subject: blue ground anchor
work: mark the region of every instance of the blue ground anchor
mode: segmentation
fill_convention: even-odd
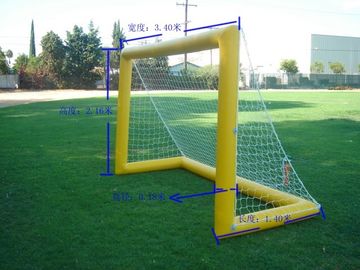
[[[322,206],[320,204],[320,212],[323,219],[324,220],[326,220],[326,217],[325,212]]]
[[[220,243],[219,239],[216,234],[214,228],[211,228],[211,230],[216,241],[216,244],[217,246],[221,244]]]

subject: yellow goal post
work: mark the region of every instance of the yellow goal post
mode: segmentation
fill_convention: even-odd
[[[319,214],[319,205],[307,200],[237,176],[236,170],[237,156],[238,98],[239,70],[239,31],[236,25],[227,27],[177,39],[144,46],[125,48],[121,52],[116,136],[115,169],[115,174],[127,174],[170,169],[183,168],[210,180],[215,181],[216,188],[224,190],[240,190],[248,196],[260,197],[265,201],[278,201],[276,207],[252,213],[252,219],[258,222],[240,222],[247,218],[236,216],[236,192],[223,192],[215,193],[214,222],[214,233],[218,239],[239,235],[287,224],[285,219],[274,219],[274,217],[292,212],[292,220],[299,220]],[[184,156],[132,162],[128,162],[128,153],[131,86],[133,61],[137,59],[174,55],[201,51],[219,48],[219,70],[216,142],[216,168],[212,167]]]

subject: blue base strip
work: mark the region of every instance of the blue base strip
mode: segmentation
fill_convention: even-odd
[[[260,230],[260,227],[255,227],[257,228],[254,228],[246,230],[236,232],[222,235],[218,235],[218,237],[219,239],[230,236],[241,234],[254,231]]]
[[[320,215],[320,212],[313,214],[302,217],[296,219],[284,221],[286,222],[284,223],[285,225],[300,221],[311,218],[312,217]]]

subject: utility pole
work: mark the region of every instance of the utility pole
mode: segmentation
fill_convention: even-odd
[[[187,29],[188,21],[188,7],[191,6],[196,7],[198,6],[194,4],[190,4],[189,5],[188,0],[186,0],[185,3],[176,3],[176,5],[181,6],[185,6],[185,36],[187,36],[187,30],[188,28]],[[187,55],[185,52],[184,57],[184,67],[186,73],[187,70]]]
[[[210,66],[213,67],[213,49],[210,49]],[[217,28],[211,27],[209,28],[211,29],[215,29]]]

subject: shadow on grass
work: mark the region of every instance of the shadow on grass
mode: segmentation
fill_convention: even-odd
[[[280,110],[284,109],[303,108],[309,108],[314,106],[312,105],[314,104],[305,102],[297,101],[264,101],[266,108],[270,110]]]

